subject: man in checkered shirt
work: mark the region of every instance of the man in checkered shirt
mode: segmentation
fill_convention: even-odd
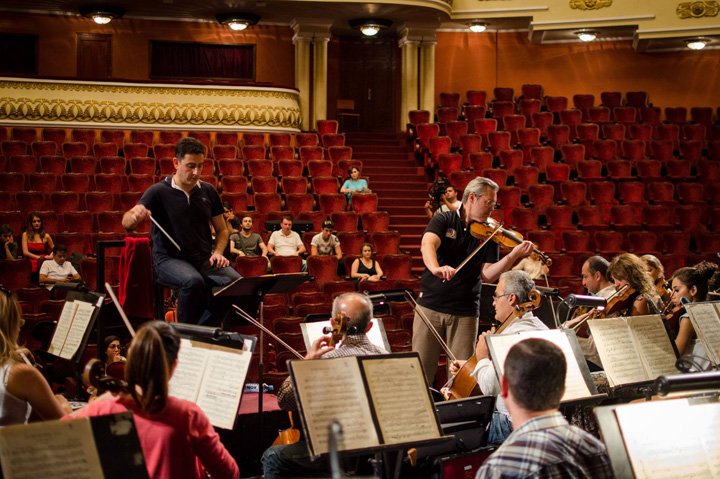
[[[509,352],[504,365],[504,375],[501,379],[501,394],[509,410],[514,430],[501,446],[490,456],[477,473],[476,479],[495,478],[614,478],[605,445],[590,434],[568,423],[558,409],[563,392],[567,366],[562,351],[552,343],[541,339],[528,339],[513,346]]]

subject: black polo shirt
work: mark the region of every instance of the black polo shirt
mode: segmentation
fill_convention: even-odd
[[[213,243],[210,226],[211,218],[223,214],[223,209],[219,195],[213,186],[208,183],[199,181],[196,187],[191,190],[189,200],[184,191],[172,187],[171,176],[149,187],[138,202],[151,211],[153,217],[180,246],[182,251],[178,250],[153,223],[151,230],[153,245],[153,259],[157,261],[167,256],[197,264],[208,259],[212,255]]]
[[[417,302],[422,306],[441,313],[463,316],[478,316],[482,280],[481,272],[483,263],[496,263],[499,259],[499,248],[497,243],[491,241],[466,264],[451,280],[446,282],[435,276],[426,268],[421,278],[420,296]],[[460,214],[462,209],[440,213],[432,218],[424,233],[434,233],[442,240],[437,252],[438,265],[443,266],[447,265],[456,268],[480,245],[480,240],[472,236]]]

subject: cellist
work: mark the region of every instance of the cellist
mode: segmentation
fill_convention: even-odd
[[[535,288],[535,284],[529,274],[523,271],[509,271],[501,274],[492,303],[496,310],[495,320],[501,324],[507,321],[513,321],[504,329],[503,334],[509,334],[526,331],[541,330],[548,330],[547,326],[535,316],[532,312],[528,312],[517,318],[512,318],[515,307],[528,301],[530,292]],[[478,339],[475,349],[477,364],[472,374],[476,379],[483,395],[496,395],[496,407],[489,430],[488,443],[493,444],[500,444],[513,430],[508,411],[500,394],[500,386],[491,360],[490,360],[485,336],[493,332],[484,332]],[[466,361],[457,361],[450,366],[451,373],[455,374]]]

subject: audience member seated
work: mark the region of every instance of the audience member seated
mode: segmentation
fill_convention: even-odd
[[[26,363],[28,351],[20,347],[17,343],[23,321],[20,305],[16,297],[0,286],[0,427],[27,423],[29,419],[53,420],[71,412],[68,402],[61,396],[54,396],[46,380],[37,369]]]
[[[380,265],[373,257],[375,252],[374,247],[371,243],[365,242],[361,247],[361,257],[355,260],[351,267],[351,277],[358,283],[365,281],[380,281],[384,274]]]
[[[168,385],[177,365],[180,338],[171,326],[161,321],[150,321],[140,328],[130,347],[125,371],[129,393],[116,396],[107,393],[76,413],[74,417],[92,417],[132,411],[149,476],[153,478],[206,478],[204,468],[215,479],[239,479],[239,469],[235,461],[226,450],[204,412],[194,403],[169,396]]]
[[[70,262],[66,260],[67,250],[64,245],[60,244],[53,247],[51,256],[52,260],[47,260],[42,263],[39,274],[39,280],[40,284],[45,285],[48,290],[52,289],[55,283],[69,282],[74,281],[81,281],[81,277]]]
[[[708,291],[717,289],[720,285],[720,272],[717,264],[702,262],[693,267],[686,267],[676,270],[671,277],[671,285],[673,293],[672,300],[675,306],[682,306],[682,297],[692,303],[707,301]],[[680,317],[679,331],[675,342],[680,355],[692,355],[692,359],[696,363],[698,359],[707,361],[708,355],[700,341],[696,338],[696,334],[687,312]]]
[[[619,290],[626,285],[633,289],[636,296],[632,304],[628,309],[628,315],[633,316],[656,314],[660,313],[660,309],[659,304],[660,300],[651,277],[644,262],[640,258],[633,254],[629,253],[625,253],[614,257],[607,269],[607,276],[613,280],[615,285],[615,289]]]
[[[322,232],[314,236],[311,241],[311,255],[323,255],[327,256],[334,255],[338,258],[338,267],[337,274],[343,277],[345,273],[344,264],[342,260],[342,252],[339,239],[333,234],[334,224],[332,220],[325,220],[322,225]]]
[[[543,279],[544,276],[548,274],[549,270],[548,266],[541,261],[539,255],[534,252],[528,257],[524,258],[516,265],[511,269],[515,270],[519,270],[527,272],[533,280],[538,279]]]
[[[292,230],[292,218],[288,216],[284,216],[281,222],[281,230],[272,232],[267,245],[269,255],[286,256],[300,256],[307,251],[299,234]],[[302,269],[306,271],[306,263],[304,259]]]
[[[234,258],[238,256],[247,256],[249,257],[258,256],[258,250],[261,256],[268,259],[268,249],[260,235],[252,231],[253,225],[253,219],[251,215],[246,215],[241,218],[240,231],[231,234],[229,239],[230,251]],[[270,264],[268,260],[268,272],[270,268]]]
[[[232,205],[228,202],[222,202],[223,210],[223,219],[225,222],[227,230],[229,235],[231,235],[238,232],[239,224],[239,220],[235,217]],[[230,242],[228,239],[223,255],[232,263],[234,256],[231,250]],[[213,238],[215,235],[214,228],[213,230]]]
[[[41,216],[36,211],[29,214],[25,232],[23,232],[21,241],[23,257],[30,259],[32,264],[32,275],[34,280],[37,280],[38,268],[37,263],[39,259],[43,257],[49,259],[52,257],[51,252],[54,245],[53,241],[50,235],[45,232]]]
[[[369,192],[367,181],[359,178],[360,173],[357,167],[352,166],[348,170],[348,174],[350,178],[346,180],[340,188],[340,192],[346,195],[349,203],[351,195],[360,192]]]
[[[506,440],[485,462],[476,474],[476,479],[508,477],[526,478],[572,477],[600,479],[614,477],[605,445],[599,440],[583,430],[569,424],[558,409],[563,394],[567,367],[564,355],[558,347],[548,341],[540,339],[527,339],[513,346],[507,355],[504,365],[504,374],[501,379],[500,393],[511,415],[514,431]]]
[[[428,218],[431,219],[435,214],[448,211],[458,210],[463,203],[457,198],[457,191],[454,186],[451,185],[446,187],[445,193],[441,195],[441,204],[435,212],[432,211],[432,205],[430,201],[427,201],[424,206],[425,211]]]
[[[3,244],[0,248],[0,260],[13,260],[17,259],[17,249],[18,245],[14,241],[14,234],[12,228],[7,224],[0,225],[0,242]]]

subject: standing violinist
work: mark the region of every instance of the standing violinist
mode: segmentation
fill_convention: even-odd
[[[510,270],[517,261],[530,255],[533,250],[533,242],[523,241],[500,260],[498,243],[490,241],[456,274],[456,269],[482,242],[472,234],[472,224],[486,222],[496,205],[499,186],[489,178],[477,177],[468,184],[464,191],[461,207],[457,210],[440,213],[432,218],[422,237],[421,254],[426,268],[421,278],[420,294],[416,302],[456,357],[471,358],[478,331],[479,301],[482,282],[493,282],[504,272]],[[416,312],[413,325],[412,350],[418,352],[429,384],[433,384],[440,354],[440,345]]]
[[[523,271],[510,271],[504,273],[500,276],[493,301],[496,322],[502,323],[511,321],[502,334],[511,334],[525,331],[548,330],[547,326],[530,311],[517,318],[513,318],[517,306],[529,301],[529,292],[535,288],[535,284],[529,274]],[[485,332],[478,339],[475,350],[475,356],[478,361],[472,374],[477,381],[483,395],[496,395],[496,410],[493,415],[488,435],[488,443],[495,444],[501,443],[513,430],[508,410],[500,393],[500,387],[493,364],[490,359],[485,336],[493,333]],[[456,374],[466,361],[457,361],[450,366],[451,374]]]
[[[627,285],[634,291],[631,296],[632,300],[627,307],[617,312],[616,316],[640,316],[660,313],[660,298],[645,264],[639,257],[630,253],[624,253],[613,258],[608,268],[608,276],[613,279],[617,291]]]

